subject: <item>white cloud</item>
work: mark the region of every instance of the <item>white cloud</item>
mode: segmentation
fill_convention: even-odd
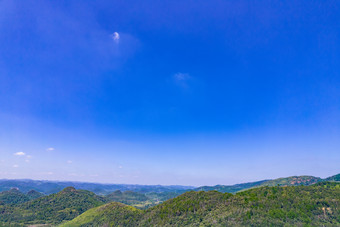
[[[20,166],[16,164],[15,165],[14,163],[13,168],[18,168]]]
[[[16,156],[24,156],[25,154],[26,153],[19,151],[21,152],[17,152],[13,154]]]
[[[47,147],[46,151],[52,151],[56,150],[52,147],[48,148]]]
[[[191,76],[187,73],[183,73],[177,72],[179,73],[174,74],[174,79],[177,81],[185,81],[191,78]]]
[[[72,161],[70,160],[67,161],[68,164],[72,164]]]
[[[122,166],[117,167],[121,169],[124,167]]]
[[[26,158],[29,159],[33,156],[30,155],[26,155]]]
[[[120,36],[118,32],[114,32],[111,36],[113,40],[117,43],[119,42]]]
[[[28,159],[26,159],[25,162],[28,163],[31,161]]]
[[[184,73],[178,72],[173,75],[173,79],[175,83],[179,86],[183,88],[188,88],[188,84],[192,79],[192,78],[188,73]]]

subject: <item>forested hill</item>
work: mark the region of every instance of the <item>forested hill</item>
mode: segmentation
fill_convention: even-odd
[[[233,193],[244,190],[256,187],[269,186],[290,186],[307,185],[311,185],[320,182],[331,181],[340,182],[340,174],[323,179],[318,177],[310,176],[295,176],[283,178],[280,178],[272,180],[266,180],[254,182],[240,184],[232,185],[226,185],[206,186],[200,187],[193,189],[196,191],[208,191],[215,190],[221,192],[226,192]]]
[[[26,194],[25,194],[21,192],[17,189],[16,188],[12,188],[11,190],[0,192],[0,205],[9,204],[18,204],[26,202],[30,200],[38,198],[44,196],[43,194],[33,190],[30,191]]]
[[[58,193],[49,195],[14,206],[0,206],[0,222],[7,223],[7,224],[16,223],[34,224],[49,223],[55,224],[66,220],[70,220],[74,218],[89,209],[104,204],[105,200],[104,198],[96,195],[92,192],[83,190],[77,190],[72,187],[68,187]]]
[[[63,227],[90,226],[340,226],[340,212],[339,208],[340,200],[340,183],[330,182],[321,182],[316,184],[308,186],[282,187],[277,186],[271,187],[266,186],[252,189],[234,194],[212,191],[206,192],[202,191],[198,192],[191,191],[144,211],[138,210],[130,206],[117,203],[112,203],[89,210],[73,220],[62,225]]]
[[[331,181],[340,182],[340,174],[338,174],[333,176],[332,176],[325,179],[327,181]]]

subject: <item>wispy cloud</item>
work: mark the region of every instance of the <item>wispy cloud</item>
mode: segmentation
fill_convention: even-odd
[[[174,75],[175,80],[180,81],[185,81],[191,78],[191,76],[187,73],[181,73],[179,72],[175,74]]]
[[[119,42],[120,38],[120,34],[118,32],[114,32],[111,36],[113,40],[117,43]]]
[[[50,147],[45,150],[47,151],[54,151],[56,149],[52,147]]]
[[[25,153],[21,151],[19,152],[14,153],[15,156],[24,156],[25,154]]]
[[[192,78],[188,73],[184,73],[178,72],[173,75],[173,78],[175,82],[177,85],[186,88],[184,87],[188,87],[188,81],[192,79]]]
[[[72,164],[72,161],[71,160],[67,160],[68,165],[69,164]]]
[[[13,168],[18,168],[20,166],[16,164],[15,165],[14,163]]]

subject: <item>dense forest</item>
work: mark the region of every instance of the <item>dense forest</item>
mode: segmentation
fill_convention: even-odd
[[[272,187],[266,186],[248,190],[236,194],[224,193],[213,191],[206,192],[202,191],[198,192],[191,191],[156,206],[143,211],[130,206],[117,203],[112,203],[92,209],[88,211],[71,221],[62,225],[63,227],[74,226],[241,226],[340,226],[340,213],[339,209],[340,197],[340,183],[323,182],[310,186],[296,186],[282,187],[276,186]]]
[[[177,188],[172,191],[154,192],[148,192],[124,191],[116,190],[105,195],[99,195],[89,191],[68,187],[57,193],[46,195],[33,189],[25,193],[16,188],[0,192],[0,226],[25,226],[33,224],[49,224],[53,226],[60,224],[67,226],[156,226],[230,226],[238,225],[267,226],[340,226],[339,206],[340,202],[340,187],[339,174],[325,179],[306,176],[284,178],[227,186],[220,185],[210,187],[206,186],[185,191]],[[234,194],[219,191],[232,190]]]

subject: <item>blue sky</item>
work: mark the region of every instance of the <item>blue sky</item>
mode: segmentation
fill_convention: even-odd
[[[202,185],[229,184],[294,175],[313,175],[324,177],[340,173],[340,1],[150,1],[18,1],[0,0],[0,178],[20,178],[85,181],[115,183]]]

